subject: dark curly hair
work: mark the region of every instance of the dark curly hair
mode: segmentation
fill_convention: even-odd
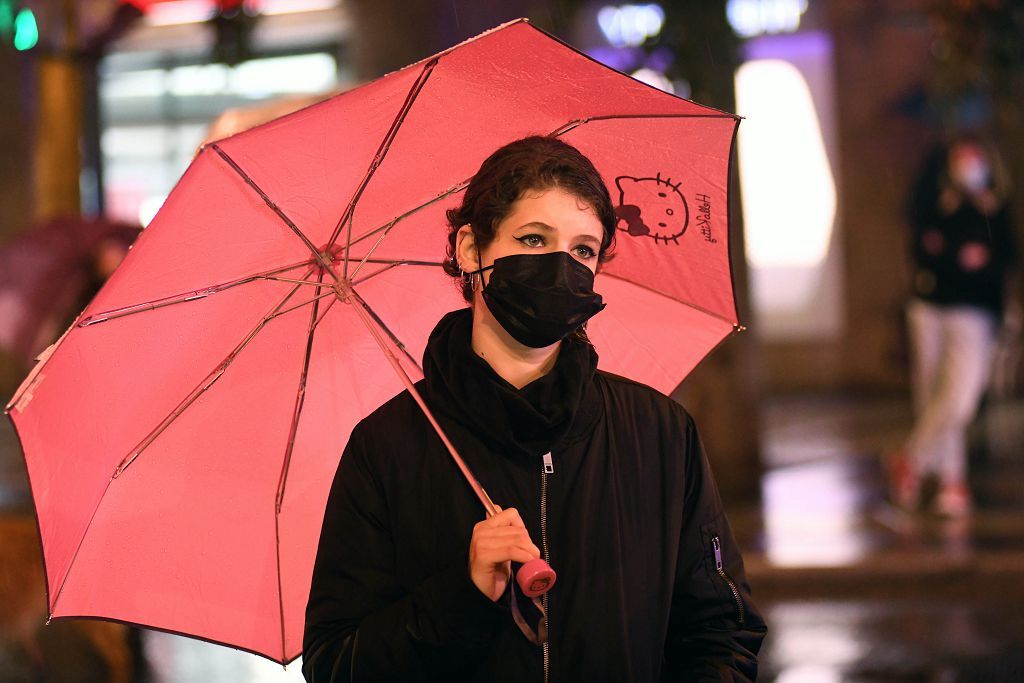
[[[456,236],[461,226],[470,224],[477,248],[483,249],[495,239],[498,224],[510,213],[513,204],[527,191],[540,191],[558,187],[574,195],[592,208],[601,222],[604,232],[598,256],[598,265],[611,259],[617,220],[607,187],[590,160],[575,147],[555,137],[533,135],[509,143],[499,148],[486,159],[471,180],[464,194],[461,206],[446,211],[449,228],[447,255],[443,267],[447,274],[460,280],[460,287],[466,302],[472,302],[473,292],[471,282],[462,279],[456,257]]]

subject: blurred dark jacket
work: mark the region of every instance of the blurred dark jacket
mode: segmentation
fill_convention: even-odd
[[[1010,204],[1004,200],[992,212],[984,213],[967,196],[961,196],[958,206],[950,213],[940,208],[940,198],[945,185],[944,170],[946,151],[945,146],[935,149],[926,161],[912,192],[907,206],[912,258],[914,263],[913,295],[939,306],[968,305],[991,311],[998,319],[1003,316],[1009,272],[1017,265],[1018,255],[1011,219]],[[983,244],[988,250],[989,258],[985,265],[974,270],[966,269],[960,261],[961,249],[968,243]]]

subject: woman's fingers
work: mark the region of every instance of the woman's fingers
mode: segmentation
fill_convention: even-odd
[[[478,523],[476,526],[490,527],[507,526],[514,526],[524,528],[526,527],[519,513],[515,508],[503,509],[497,506],[496,507],[500,512]]]
[[[512,548],[518,548],[524,550],[532,556],[528,559],[533,559],[540,556],[540,549],[525,536],[515,535],[508,535],[500,537],[484,537],[477,540],[477,551],[483,553],[500,553]]]
[[[519,545],[502,545],[492,548],[479,548],[476,557],[477,561],[483,565],[490,565],[495,567],[511,560],[521,564],[528,562],[539,557],[539,553],[535,547],[527,547]]]

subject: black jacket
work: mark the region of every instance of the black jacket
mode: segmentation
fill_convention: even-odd
[[[940,209],[942,169],[948,150],[939,146],[928,161],[911,193],[907,208],[911,234],[910,252],[914,262],[913,293],[916,297],[940,306],[971,306],[989,311],[998,319],[1003,316],[1010,271],[1016,267],[1018,256],[1009,202],[1004,202],[990,214],[985,214],[966,196],[962,197],[959,205],[949,214]],[[982,244],[990,250],[988,263],[976,270],[965,270],[959,261],[960,249],[969,242]],[[924,248],[927,233],[933,233],[941,237],[941,247],[933,253]]]
[[[474,474],[498,506],[517,508],[538,548],[546,531],[549,562],[559,577],[549,593],[549,681],[743,681],[756,679],[756,656],[767,628],[751,599],[743,567],[693,420],[682,407],[649,387],[595,369],[597,357],[588,344],[565,340],[553,371],[517,391],[470,349],[471,312],[467,309],[445,315],[431,336],[424,359],[425,378],[416,385]],[[307,681],[544,681],[542,650],[524,637],[511,618],[507,594],[493,603],[476,588],[468,574],[468,548],[474,524],[484,518],[484,510],[407,390],[357,424],[342,457],[328,498],[306,612],[302,671]],[[541,529],[542,477],[546,481],[547,529]],[[545,476],[540,455],[551,450],[554,472]],[[524,613],[535,609],[520,597]]]

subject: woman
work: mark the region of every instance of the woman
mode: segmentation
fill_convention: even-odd
[[[425,377],[416,386],[478,480],[503,511],[481,522],[483,509],[407,390],[357,424],[341,459],[326,508],[306,614],[303,673],[308,681],[562,681],[753,680],[765,625],[750,596],[742,564],[693,421],[680,406],[649,387],[596,370],[597,355],[584,334],[586,320],[604,307],[591,285],[599,264],[610,256],[616,219],[606,186],[589,160],[573,147],[555,138],[535,136],[512,142],[490,155],[469,184],[460,208],[451,211],[447,273],[460,278],[463,294],[472,307],[445,314],[430,336],[423,360]],[[545,598],[549,643],[530,643],[513,618],[511,566],[539,558],[547,559],[559,577]],[[525,617],[534,608],[519,595]]]
[[[935,503],[937,513],[958,518],[970,514],[973,504],[967,481],[967,431],[989,379],[997,331],[1006,306],[1009,275],[1016,259],[1008,198],[1009,185],[996,149],[978,137],[963,135],[953,140],[922,175],[911,202],[912,252],[914,259],[913,295],[906,309],[912,345],[912,385],[916,417],[914,426],[903,448],[889,462],[892,496],[899,505],[915,510],[920,503],[921,483],[926,475],[936,474],[940,483]]]

